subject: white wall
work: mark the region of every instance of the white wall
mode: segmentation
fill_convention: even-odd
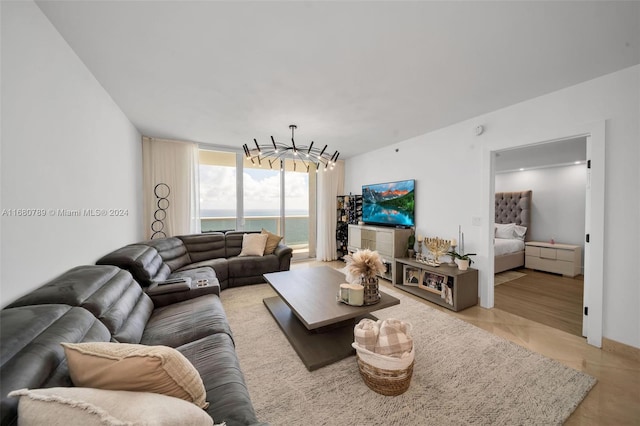
[[[576,136],[570,132],[585,123],[606,122],[606,178],[603,332],[604,337],[640,348],[640,288],[635,267],[640,241],[640,176],[638,171],[640,130],[640,65],[630,68],[441,129],[388,147],[348,159],[346,165],[345,192],[361,193],[361,184],[412,178],[416,178],[416,215],[418,232],[432,236],[455,237],[459,223],[465,232],[466,250],[476,252],[481,284],[487,282],[487,253],[489,226],[493,219],[489,217],[490,195],[484,194],[491,165],[486,160],[486,152],[551,140],[565,136]],[[481,136],[474,136],[473,128],[482,123],[486,130]],[[473,217],[478,217],[480,226],[471,226]]]
[[[586,164],[544,168],[507,173],[495,174],[495,192],[505,192],[533,190],[533,197],[531,221],[532,226],[528,232],[528,240],[548,242],[552,238],[558,243],[580,245],[584,254],[586,185],[587,179]]]
[[[120,246],[142,238],[141,211],[141,136],[36,5],[31,2],[1,2],[2,52],[1,207],[3,214],[1,220],[1,285],[0,302],[3,306],[75,265],[94,263],[99,257]],[[51,214],[58,209],[124,209],[125,216],[87,217],[62,217]],[[12,214],[11,209],[44,209],[45,217],[18,217]]]

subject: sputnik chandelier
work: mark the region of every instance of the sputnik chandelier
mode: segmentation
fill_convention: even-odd
[[[339,151],[335,151],[331,156],[327,151],[327,144],[321,149],[315,148],[313,140],[309,146],[297,144],[294,139],[294,132],[297,127],[294,123],[289,126],[291,130],[291,146],[281,142],[276,142],[273,136],[271,136],[271,144],[260,144],[254,139],[255,148],[250,147],[246,144],[243,145],[246,159],[259,166],[268,165],[272,169],[274,165],[282,170],[285,158],[293,160],[294,172],[299,161],[308,173],[310,166],[314,163],[316,173],[321,167],[325,171],[328,169],[333,169],[339,155]]]

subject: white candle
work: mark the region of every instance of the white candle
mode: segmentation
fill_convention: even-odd
[[[349,298],[349,292],[350,284],[344,283],[342,284],[340,284],[340,297],[342,301],[347,302],[348,302]]]
[[[451,246],[457,246],[457,241],[454,237],[451,241]]]
[[[423,236],[419,234],[417,238],[418,242],[422,242],[423,240]]]
[[[349,291],[349,304],[359,306],[363,305],[364,301],[364,286],[357,284],[351,284]]]

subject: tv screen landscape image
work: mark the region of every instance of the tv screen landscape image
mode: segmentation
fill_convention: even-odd
[[[415,180],[406,180],[394,182],[365,185],[362,188],[363,206],[362,215],[364,223],[377,225],[394,226],[411,227],[415,225],[415,221],[414,217],[415,211],[414,193],[415,189]]]

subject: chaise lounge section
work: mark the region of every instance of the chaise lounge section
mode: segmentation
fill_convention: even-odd
[[[87,265],[74,268],[12,303],[0,312],[0,334],[2,353],[0,371],[1,377],[1,425],[17,424],[17,399],[6,396],[10,391],[22,388],[67,387],[72,385],[61,343],[96,342],[111,342],[169,346],[179,351],[193,364],[203,381],[209,406],[206,411],[217,423],[226,422],[227,426],[259,424],[255,414],[234,347],[233,336],[219,297],[219,286],[213,286],[171,293],[174,300],[168,303],[159,296],[162,303],[156,304],[153,296],[148,295],[128,271],[109,265]]]

